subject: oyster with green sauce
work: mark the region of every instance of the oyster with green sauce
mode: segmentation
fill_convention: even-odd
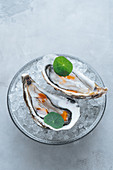
[[[33,79],[27,74],[23,74],[22,76],[23,90],[23,94],[25,102],[29,109],[33,119],[38,125],[42,127],[51,129],[57,131],[63,130],[67,130],[73,127],[79,118],[80,116],[80,110],[79,106],[75,103],[74,104],[69,101],[66,99],[60,97],[56,97],[56,96],[51,94],[47,92],[43,89],[39,87]],[[44,122],[44,117],[48,115],[49,113],[53,113],[51,112],[59,113],[57,114],[61,115],[64,121],[63,127],[57,129]]]

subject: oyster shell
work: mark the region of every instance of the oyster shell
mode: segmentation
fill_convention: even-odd
[[[73,127],[77,121],[80,115],[80,109],[76,103],[73,104],[71,103],[66,99],[57,97],[51,94],[40,88],[32,78],[27,74],[23,74],[22,76],[23,90],[23,94],[25,102],[29,109],[33,119],[39,126],[55,130],[56,131],[63,130],[67,130]],[[60,114],[63,117],[64,121],[64,125],[63,127],[59,129],[55,129],[44,122],[44,117],[51,112],[56,112]]]
[[[99,87],[95,82],[91,80],[83,74],[77,70],[76,71],[71,73],[69,76],[63,77],[59,76],[55,73],[52,65],[50,64],[49,64],[45,66],[42,72],[44,78],[47,82],[49,84],[52,86],[57,90],[59,90],[64,93],[72,97],[79,98],[96,98],[100,97],[107,92],[107,88]]]

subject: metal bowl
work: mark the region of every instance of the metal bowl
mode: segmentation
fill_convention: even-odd
[[[79,140],[83,137],[90,133],[97,125],[100,121],[104,113],[106,105],[107,96],[105,95],[98,99],[89,99],[91,100],[85,99],[76,99],[81,108],[81,117],[72,129],[65,131],[56,132],[52,130],[44,129],[38,126],[33,120],[25,103],[23,99],[23,91],[22,87],[21,78],[22,73],[26,72],[30,74],[37,80],[35,81],[42,81],[38,75],[37,73],[40,71],[38,67],[43,59],[43,56],[29,62],[18,71],[10,83],[7,95],[7,104],[10,116],[14,123],[18,128],[23,133],[30,138],[36,141],[47,144],[56,144],[56,145],[60,144],[64,144],[72,142]],[[81,70],[82,68],[86,75],[95,80],[97,84],[104,87],[104,84],[101,78],[97,72],[88,64],[75,57],[68,55],[61,54],[59,55],[67,57],[74,61],[79,66]],[[47,82],[41,82],[43,85]],[[50,86],[48,85],[50,89],[51,87]]]

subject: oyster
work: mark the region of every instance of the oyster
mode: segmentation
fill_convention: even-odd
[[[52,86],[57,90],[59,90],[64,93],[72,97],[79,98],[96,98],[100,97],[107,92],[107,88],[99,87],[95,82],[91,80],[83,74],[77,70],[76,71],[71,73],[69,76],[63,77],[59,76],[55,73],[52,65],[50,64],[49,64],[45,66],[42,72],[44,78],[47,82],[49,84]]]
[[[72,103],[66,99],[57,97],[47,92],[43,89],[41,89],[31,77],[27,74],[23,74],[22,76],[23,88],[23,93],[24,99],[27,105],[34,120],[39,126],[55,130],[56,131],[63,130],[67,130],[73,127],[77,121],[80,115],[80,109],[76,103]],[[62,116],[64,120],[64,124],[62,128],[58,129],[56,129],[50,126],[44,122],[44,117],[50,112],[56,112],[60,114]]]

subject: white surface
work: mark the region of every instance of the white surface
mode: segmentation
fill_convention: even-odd
[[[18,170],[22,169],[27,170],[38,170],[36,169],[45,170],[76,170],[113,170],[113,165],[113,112],[113,73],[112,69],[113,65],[113,0],[93,0],[95,1],[87,0],[60,0],[62,1],[54,0],[22,0],[24,1],[16,0],[0,0],[0,104],[0,116],[1,114],[0,123],[0,170],[11,170],[15,169]],[[9,84],[13,76],[24,64],[38,56],[40,56],[49,53],[64,53],[78,56],[81,59],[92,65],[98,72],[103,79],[108,89],[109,87],[107,108],[104,117],[96,129],[89,135],[78,142],[62,146],[49,146],[35,142],[23,135],[15,126],[11,120],[7,110],[6,100],[7,90]]]

